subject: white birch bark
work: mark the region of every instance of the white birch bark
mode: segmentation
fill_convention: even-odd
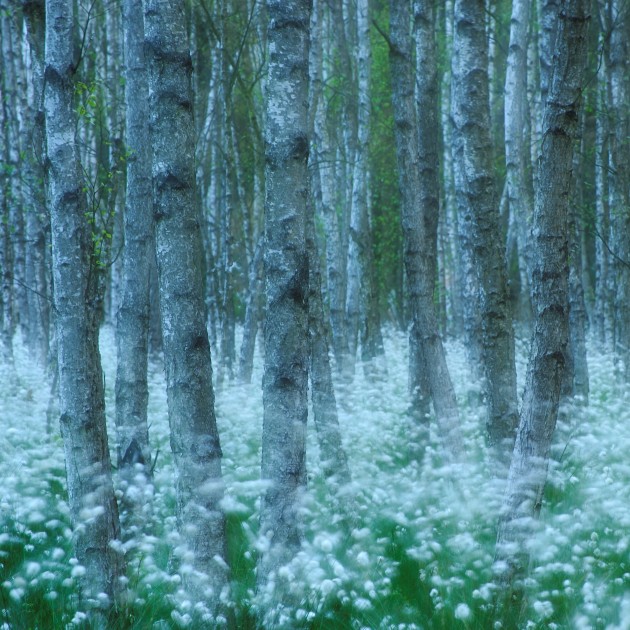
[[[118,512],[111,479],[111,467],[105,421],[103,382],[98,344],[97,262],[94,257],[91,229],[86,219],[87,208],[75,139],[76,118],[73,100],[76,62],[73,52],[76,24],[72,0],[46,0],[45,107],[46,116],[48,200],[52,231],[52,246],[58,354],[60,422],[65,451],[68,492],[74,530],[75,554],[86,570],[82,585],[86,595],[95,607],[102,606],[95,597],[105,592],[110,607],[121,590],[124,559],[112,544],[119,536]],[[104,617],[94,615],[95,626],[104,626]]]
[[[531,521],[539,512],[546,478],[551,442],[556,425],[562,380],[565,368],[568,339],[568,238],[567,229],[568,207],[572,183],[572,163],[584,71],[588,19],[584,0],[565,0],[556,15],[557,35],[553,67],[550,78],[543,123],[543,144],[539,162],[532,236],[532,257],[533,301],[535,312],[535,327],[528,368],[521,417],[498,529],[496,557],[500,571],[499,582],[507,605],[506,614],[513,614],[520,609],[523,597],[522,582],[528,563],[527,545],[531,529]]]
[[[268,30],[268,69],[265,96],[265,145],[266,167],[265,240],[264,260],[267,307],[264,327],[265,351],[263,394],[262,477],[269,485],[262,499],[260,535],[269,543],[258,564],[258,582],[263,585],[280,566],[291,560],[300,545],[301,537],[298,514],[300,494],[306,483],[305,444],[307,413],[308,341],[308,299],[309,271],[306,244],[306,207],[308,192],[307,162],[309,146],[307,128],[309,27],[311,3],[307,0],[267,0]]]
[[[227,588],[228,576],[224,515],[220,506],[223,493],[221,466],[222,454],[215,416],[210,349],[207,331],[203,287],[203,258],[199,208],[195,204],[194,126],[191,84],[191,62],[188,44],[184,1],[144,0],[145,51],[149,72],[150,133],[152,148],[153,209],[155,224],[155,236],[171,445],[177,470],[177,517],[182,540],[192,555],[193,572],[186,577],[186,587],[214,613],[220,608],[221,594]]]

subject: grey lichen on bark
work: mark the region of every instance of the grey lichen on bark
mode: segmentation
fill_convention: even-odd
[[[210,348],[207,332],[203,291],[203,259],[199,209],[195,202],[194,135],[191,69],[184,1],[146,0],[144,5],[146,54],[149,71],[150,134],[152,147],[153,210],[155,223],[155,236],[171,445],[177,470],[177,519],[183,543],[193,555],[193,572],[186,577],[186,587],[213,612],[219,611],[228,583],[225,519],[220,504],[223,494],[221,463],[222,454],[215,415]]]

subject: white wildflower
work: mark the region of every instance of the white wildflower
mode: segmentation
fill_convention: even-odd
[[[466,620],[470,618],[472,613],[468,605],[464,603],[457,604],[455,611],[455,618],[462,620]]]

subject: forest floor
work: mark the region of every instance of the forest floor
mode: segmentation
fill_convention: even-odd
[[[259,477],[262,417],[261,362],[258,356],[252,385],[226,384],[217,391],[216,407],[224,457],[225,497],[233,580],[231,596],[238,628],[493,628],[493,562],[496,525],[502,497],[502,482],[496,480],[483,439],[484,410],[479,401],[479,387],[469,375],[462,345],[448,343],[448,359],[459,400],[466,447],[465,461],[457,466],[442,465],[435,445],[430,446],[421,464],[413,454],[407,392],[406,335],[390,330],[386,336],[386,376],[370,383],[358,368],[353,385],[338,386],[340,422],[353,480],[341,502],[330,499],[322,473],[314,428],[310,422],[307,459],[309,486],[302,503],[304,542],[297,559],[278,576],[296,606],[276,606],[273,592],[254,593],[259,499],[262,487]],[[591,382],[590,406],[567,408],[557,430],[543,509],[530,544],[531,563],[523,628],[630,629],[630,391],[615,384],[613,358],[590,345],[589,365]],[[19,340],[15,343],[15,366],[0,365],[0,628],[62,628],[83,623],[75,582],[83,569],[73,560],[62,445],[57,424],[48,435],[45,417],[51,391],[45,373],[31,362]],[[174,471],[170,455],[164,378],[159,364],[150,368],[149,424],[153,451],[158,452],[153,484],[142,483],[136,492],[144,509],[135,524],[124,521],[130,596],[126,628],[214,627],[181,590],[181,575],[187,571],[186,558],[177,556]],[[105,371],[108,420],[113,437],[115,346],[112,329],[103,329],[101,346]],[[519,344],[519,371],[522,383],[525,360],[525,344]],[[350,525],[343,514],[353,505]]]

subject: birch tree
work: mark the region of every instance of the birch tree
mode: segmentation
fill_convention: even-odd
[[[2,179],[0,229],[0,254],[2,321],[2,353],[7,360],[13,361],[13,337],[17,326],[19,311],[16,292],[16,283],[18,271],[18,250],[20,246],[19,229],[22,219],[21,214],[18,170],[20,151],[20,142],[18,131],[17,91],[15,68],[14,34],[17,28],[13,23],[15,16],[5,0],[0,3],[0,33],[3,62],[2,74],[0,78],[0,88],[2,93],[1,116],[3,143],[1,159],[3,174]]]
[[[26,140],[25,178],[26,182],[25,211],[25,236],[27,245],[25,256],[25,282],[27,286],[28,316],[30,331],[27,342],[33,354],[42,365],[48,360],[50,328],[49,287],[47,270],[48,222],[45,205],[43,158],[45,151],[45,138],[43,100],[44,78],[45,13],[44,0],[33,2],[23,2],[23,10],[26,27],[28,45],[24,47],[24,64],[27,74],[28,123],[29,127]]]
[[[611,3],[605,2],[598,7],[599,29],[599,46],[601,50],[601,60],[597,72],[596,137],[596,149],[597,153],[595,179],[596,201],[596,221],[595,226],[597,237],[596,241],[595,286],[595,331],[601,347],[612,346],[612,331],[613,319],[612,315],[611,282],[612,272],[608,246],[610,242],[609,169],[609,156],[610,122],[608,110],[609,98],[608,100],[610,49],[610,39],[607,35],[610,28],[611,18],[610,13]]]
[[[499,562],[501,595],[512,609],[519,610],[522,598],[522,582],[528,563],[527,545],[532,520],[540,510],[547,472],[551,442],[556,425],[562,380],[566,363],[569,318],[568,289],[568,206],[571,190],[573,153],[578,120],[584,70],[588,19],[584,0],[565,0],[556,14],[557,33],[554,59],[544,111],[542,144],[539,162],[532,232],[532,273],[535,326],[527,373],[521,416],[498,530],[496,558]]]
[[[330,79],[329,63],[327,59],[328,47],[324,45],[329,32],[330,12],[321,7],[317,12],[318,22],[313,32],[319,32],[320,36],[313,39],[312,46],[310,77],[313,91],[318,95],[314,98],[314,111],[310,112],[313,119],[313,134],[311,151],[313,152],[312,167],[320,184],[312,189],[318,193],[314,195],[315,211],[323,223],[325,235],[325,256],[327,299],[336,369],[337,373],[344,373],[348,357],[347,337],[344,323],[345,307],[345,267],[343,263],[341,234],[335,202],[334,179],[335,181],[334,152],[327,116],[327,96],[325,88]]]
[[[487,48],[484,19],[485,0],[456,0],[454,7],[454,29],[452,77],[453,158],[455,170],[455,183],[462,248],[472,260],[476,272],[469,273],[466,280],[469,291],[478,283],[481,330],[477,330],[474,312],[469,315],[468,343],[471,335],[481,333],[483,362],[488,409],[487,434],[489,443],[505,461],[511,448],[518,420],[514,347],[511,311],[506,282],[505,250],[500,232],[498,203],[492,166],[492,148],[488,102]],[[470,295],[468,299],[474,304],[476,296]]]
[[[263,239],[261,238],[256,248],[252,262],[249,276],[248,299],[245,314],[245,320],[243,326],[243,336],[239,358],[239,381],[243,383],[250,383],[252,376],[256,338],[262,310],[263,296]]]
[[[346,453],[344,449],[338,419],[337,406],[329,355],[328,339],[330,335],[326,324],[321,292],[321,273],[319,267],[319,258],[315,230],[314,216],[311,206],[308,210],[306,230],[306,241],[309,258],[309,289],[308,298],[309,316],[308,320],[309,346],[309,374],[312,391],[311,395],[314,421],[316,428],[323,471],[333,496],[337,495],[338,491],[351,481],[351,477]]]
[[[262,499],[260,535],[268,541],[268,548],[259,561],[258,582],[263,584],[273,571],[291,559],[299,547],[301,538],[298,516],[300,494],[306,484],[305,439],[307,414],[308,342],[308,299],[309,271],[306,244],[306,207],[308,192],[308,122],[307,117],[310,2],[306,0],[267,0],[268,28],[268,68],[265,96],[265,144],[266,166],[265,239],[264,265],[267,308],[264,328],[265,350],[263,393],[262,477],[269,485]]]
[[[417,78],[418,88],[417,116],[414,95],[410,0],[392,0],[390,4],[390,57],[398,169],[404,244],[404,258],[411,315],[409,382],[414,416],[425,429],[419,439],[426,443],[426,403],[422,397],[430,393],[441,433],[448,451],[457,456],[461,448],[457,404],[438,327],[433,298],[436,274],[437,254],[436,250],[439,202],[438,155],[438,92],[436,51],[433,36],[435,19],[432,3],[419,0],[414,3],[418,64],[422,69]]]
[[[152,236],[151,149],[149,135],[148,82],[144,51],[144,26],[141,0],[125,0],[123,7],[125,68],[125,142],[127,154],[126,195],[124,222],[123,272],[120,305],[117,316],[117,330],[116,421],[118,445],[118,469],[133,468],[134,464],[150,466],[150,456],[147,421],[148,388],[147,379],[149,314],[149,274],[151,258],[154,254]]]
[[[199,208],[195,205],[194,132],[190,58],[184,1],[146,0],[144,6],[145,50],[147,56],[149,83],[150,133],[152,148],[153,211],[155,223],[155,237],[171,446],[177,470],[177,519],[183,542],[193,555],[193,573],[187,577],[187,587],[214,612],[218,609],[222,591],[227,587],[228,574],[224,515],[220,507],[223,491],[221,464],[222,454],[215,416],[210,349],[207,331],[203,290],[203,259]]]
[[[448,251],[447,258],[450,262],[449,269],[448,296],[447,311],[449,318],[449,331],[459,336],[464,328],[463,321],[462,289],[464,285],[457,233],[457,215],[455,197],[452,152],[452,128],[450,119],[451,97],[451,71],[450,64],[446,65],[440,84],[440,110],[442,138],[442,175],[441,179],[442,189],[441,195],[445,212],[445,228],[448,234]],[[453,0],[445,0],[440,16],[443,23],[445,42],[445,57],[449,60],[452,54]]]
[[[309,374],[312,391],[311,395],[314,421],[317,432],[323,469],[333,493],[351,480],[346,453],[343,447],[339,426],[336,400],[329,354],[330,326],[325,314],[322,293],[321,267],[315,225],[315,207],[321,208],[323,195],[319,167],[316,161],[318,156],[314,130],[320,100],[323,96],[321,81],[322,59],[321,25],[323,4],[320,0],[315,0],[312,5],[310,32],[309,65],[309,181],[311,189],[310,201],[307,205],[306,230],[306,240],[309,263],[308,323],[309,339]]]
[[[120,535],[117,505],[113,490],[105,417],[103,381],[98,343],[99,334],[98,261],[95,256],[91,227],[86,218],[88,209],[79,164],[75,133],[77,123],[73,99],[75,75],[78,60],[73,49],[77,31],[73,0],[47,0],[44,107],[46,115],[48,198],[52,232],[52,247],[58,354],[60,421],[65,453],[69,503],[73,521],[75,554],[85,569],[83,590],[95,607],[102,606],[95,597],[105,592],[107,604],[112,605],[122,589],[120,580],[124,571],[124,560],[113,544]],[[94,621],[97,626],[105,626],[103,617],[95,614]]]
[[[527,254],[527,234],[533,202],[533,191],[528,131],[529,123],[529,116],[527,96],[527,47],[531,4],[530,0],[513,0],[510,24],[510,38],[506,71],[504,113],[506,176],[507,192],[510,224],[513,228],[519,266],[519,276],[518,313],[520,321],[525,322],[530,320],[529,287],[529,262]]]
[[[369,90],[371,57],[369,35],[368,0],[358,0],[356,11],[357,48],[358,52],[357,67],[357,138],[353,163],[351,205],[349,226],[346,308],[346,322],[350,359],[354,362],[357,351],[357,339],[361,344],[361,356],[367,367],[372,360],[384,353],[378,313],[375,302],[374,271],[373,267],[372,240],[369,212],[369,176],[368,159],[370,119],[370,95]]]
[[[628,75],[630,48],[630,8],[625,0],[612,0],[611,5],[611,21],[609,71],[610,86],[609,97],[609,109],[611,129],[609,151],[609,199],[612,237],[614,285],[614,347],[619,375],[627,382],[630,378],[630,317],[628,313],[630,297],[630,187],[628,183],[630,178],[630,108],[628,101],[630,94],[630,80]]]

